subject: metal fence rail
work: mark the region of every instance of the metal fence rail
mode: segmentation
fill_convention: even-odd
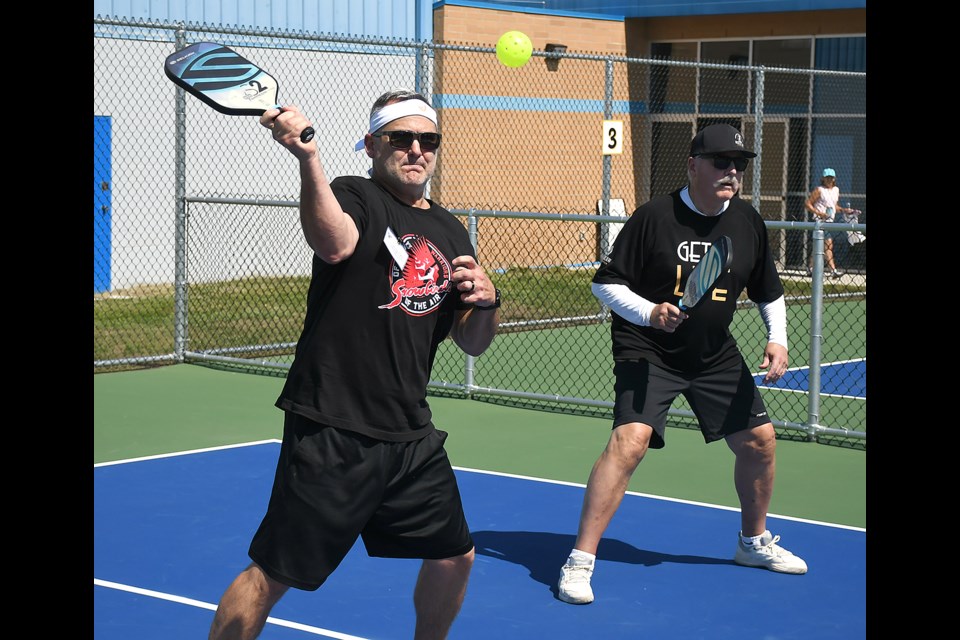
[[[801,204],[826,165],[836,168],[844,202],[865,212],[865,74],[535,52],[535,56],[562,60],[560,64],[509,69],[496,62],[493,48],[285,33],[96,19],[94,23],[94,264],[94,372],[195,361],[284,376],[301,328],[311,258],[296,217],[297,166],[251,118],[222,116],[179,90],[163,76],[162,61],[170,53],[200,39],[223,42],[270,71],[280,81],[282,101],[295,102],[315,121],[320,153],[329,177],[365,174],[369,159],[353,151],[373,99],[389,87],[411,86],[432,97],[446,141],[429,197],[459,216],[475,241],[479,257],[505,295],[499,337],[484,356],[474,359],[445,344],[439,351],[430,390],[547,409],[609,416],[613,402],[608,313],[589,292],[589,279],[625,218],[639,205],[686,182],[684,159],[694,131],[716,120],[740,126],[758,156],[744,175],[744,194],[765,218],[787,293],[794,386],[762,391],[780,434],[846,446],[865,446],[865,347],[866,243],[849,244],[848,231],[866,232],[866,214],[857,223],[824,225],[809,222]],[[763,325],[758,313],[744,300],[732,329],[749,363],[762,354]],[[824,279],[822,260],[825,238],[830,237],[844,276]],[[622,128],[622,152],[603,153],[606,128],[612,121]],[[680,402],[670,414],[681,425],[693,416]]]

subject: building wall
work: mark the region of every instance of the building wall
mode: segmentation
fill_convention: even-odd
[[[726,15],[666,17],[662,18],[582,18],[571,15],[552,15],[546,12],[519,12],[498,8],[493,4],[470,3],[462,5],[443,3],[434,13],[434,42],[493,46],[501,34],[509,29],[521,31],[530,37],[534,48],[542,50],[547,43],[566,43],[569,51],[648,58],[650,42],[714,39],[777,38],[796,36],[845,36],[866,34],[866,9],[857,9]]]
[[[624,55],[626,51],[626,37],[623,20],[616,18],[584,18],[567,15],[560,16],[542,12],[516,12],[505,9],[496,9],[496,5],[474,6],[464,6],[445,3],[434,11],[434,40],[439,43],[474,44],[494,46],[502,33],[509,30],[521,31],[530,38],[534,49],[543,50],[547,43],[565,43],[570,50],[608,55]]]
[[[514,210],[510,202],[537,202],[541,212],[592,214],[603,195],[604,167],[599,153],[602,110],[606,91],[603,61],[564,58],[556,72],[548,69],[543,58],[535,57],[519,69],[508,69],[491,57],[461,52],[438,51],[434,99],[440,108],[448,163],[441,158],[438,173],[433,182],[435,198],[451,208],[475,208],[479,210]],[[650,42],[865,35],[866,14],[864,9],[659,18],[613,18],[558,15],[536,10],[514,11],[491,4],[471,2],[443,2],[434,11],[434,40],[439,43],[493,47],[503,31],[518,30],[529,36],[536,51],[544,51],[548,43],[566,44],[568,53],[650,59]],[[610,198],[623,200],[628,213],[645,201],[654,189],[654,131],[642,105],[649,105],[649,82],[644,65],[613,64],[611,120],[622,121],[626,150],[609,165]],[[485,244],[486,261],[496,263],[523,250],[535,264],[578,264],[591,260],[596,239],[587,228],[581,244],[540,237],[534,247],[522,231],[523,221],[498,220],[488,224],[487,234],[496,233],[499,241]],[[465,147],[478,136],[504,130],[529,132],[529,138],[503,142],[509,150],[484,159]],[[671,126],[681,148],[698,126],[695,116],[679,117]],[[766,190],[780,195],[785,168],[763,173],[765,181],[778,180]],[[757,207],[771,219],[785,218],[781,196],[770,207]],[[661,182],[677,186],[685,177],[658,167]],[[766,133],[771,150],[780,131],[772,125]],[[784,160],[771,151],[771,168]],[[476,158],[476,166],[463,164],[461,158]],[[561,247],[570,254],[553,255]],[[596,141],[586,132],[597,131]]]
[[[656,41],[702,40],[707,39],[787,37],[793,36],[862,35],[866,33],[866,9],[806,11],[781,13],[743,14],[710,16],[709,20],[702,17],[635,18],[625,20],[626,39],[631,57],[649,57],[649,43]]]
[[[651,39],[672,39],[841,34],[865,34],[865,2],[846,0],[740,2],[731,11],[730,2],[697,0],[672,3],[638,1],[609,10],[609,4],[595,0],[552,0],[538,9],[529,3],[411,0],[181,0],[160,3],[141,0],[93,0],[94,16],[205,24],[432,41],[435,29],[445,28],[444,41],[474,42],[509,29],[523,30],[533,39],[542,38],[552,42],[562,36],[577,43],[576,50],[614,53],[623,36],[610,35],[608,22],[625,24],[630,38],[639,38],[638,44]],[[435,22],[453,8],[469,10],[452,12],[453,24],[445,25]],[[455,16],[472,16],[480,21],[475,24],[459,22]],[[584,31],[571,34],[569,24],[579,24]],[[789,10],[813,6],[819,10]],[[583,23],[577,16],[591,16]],[[842,8],[860,4],[860,8]]]
[[[604,180],[600,123],[604,105],[604,60],[563,59],[553,72],[539,56],[520,69],[505,68],[490,52],[436,52],[434,82],[428,91],[439,109],[445,149],[430,195],[448,207],[517,211],[517,203],[535,203],[537,212],[595,214]],[[121,70],[130,90],[95,93],[94,114],[113,118],[113,288],[143,282],[168,282],[172,271],[173,145],[173,89],[156,64],[170,51],[170,44],[95,41],[95,75]],[[432,10],[431,32],[435,41],[492,48],[500,34],[513,28],[529,35],[537,52],[550,43],[565,44],[571,53],[648,58],[649,42],[689,39],[848,35],[865,35],[865,9],[672,18],[612,18],[509,9],[482,3],[426,3]],[[308,71],[284,72],[284,94],[313,114],[327,114],[321,153],[331,175],[362,174],[368,165],[365,158],[352,152],[352,142],[363,129],[355,114],[364,114],[388,77],[391,85],[413,86],[413,61],[392,56],[330,54],[331,64],[312,65]],[[258,133],[256,119],[226,119],[198,104],[188,102],[192,123],[209,121],[246,129],[233,143],[239,147],[255,140],[261,157],[276,158],[276,162],[226,172],[210,157],[191,162],[194,171],[207,166],[212,176],[189,175],[188,191],[201,182],[214,193],[274,198],[296,193],[296,172],[289,172],[289,158]],[[612,161],[611,198],[623,199],[629,213],[651,193],[651,132],[634,125],[633,104],[647,100],[644,78],[628,78],[625,64],[615,64],[613,86],[614,120],[623,120],[623,138],[633,145]],[[95,0],[95,15],[102,15],[105,8],[133,18],[215,21],[212,13],[173,12],[173,5]],[[572,251],[576,254],[530,256],[543,264],[578,263],[591,257],[596,241],[589,225],[576,230],[581,246],[546,237],[536,244],[546,251]],[[256,59],[277,72],[293,68],[280,52],[256,51]],[[147,253],[161,262],[143,274],[140,262],[123,256],[143,253],[143,226],[149,226]],[[224,151],[228,145],[211,125],[211,141],[190,148]],[[247,19],[221,13],[224,25]],[[522,244],[530,238],[508,232],[504,234]],[[269,185],[269,192],[262,193],[250,185]],[[502,245],[510,254],[524,248]],[[292,3],[259,3],[260,8]],[[278,264],[277,272],[286,272],[288,265]],[[380,27],[361,26],[376,34]],[[106,84],[119,87],[116,77]]]
[[[543,57],[534,57],[521,68],[506,68],[490,55],[443,50],[436,52],[435,101],[440,107],[445,146],[433,184],[433,197],[448,207],[515,211],[517,202],[536,202],[540,212],[567,214],[595,214],[603,180],[603,164],[599,154],[602,123],[596,118],[604,97],[604,61],[564,59],[560,71],[549,70]],[[520,30],[530,38],[534,49],[543,51],[548,43],[562,44],[583,54],[624,56],[627,50],[622,19],[549,15],[543,12],[518,12],[486,7],[445,4],[434,12],[435,42],[493,47],[504,30]],[[532,241],[527,223],[516,220],[484,221],[484,234],[498,239],[484,244],[484,260],[492,264],[510,264],[520,255],[530,264],[556,265],[589,263],[596,257],[596,224],[556,225]],[[624,154],[615,167],[614,184],[632,185],[634,168],[632,155]],[[492,147],[501,147],[490,155],[476,154],[477,131],[492,136]],[[619,65],[615,99],[625,104],[628,98],[625,67]],[[510,139],[498,140],[496,131],[514,132]],[[595,131],[597,136],[584,139],[583,131]],[[445,163],[443,155],[457,159],[454,165]],[[465,164],[461,158],[472,158],[477,164]],[[623,136],[631,135],[628,121]],[[628,208],[636,203],[628,196]],[[452,179],[443,179],[447,169]],[[624,188],[615,197],[624,197]],[[528,132],[527,138],[515,132]]]
[[[555,11],[586,12],[614,15],[627,18],[679,16],[710,16],[736,14],[760,14],[764,13],[851,8],[865,8],[867,0],[673,0],[669,3],[662,0],[632,0],[628,2],[612,2],[608,0],[546,0],[536,3],[525,0],[488,0],[494,3],[528,8],[538,6]]]
[[[94,0],[94,16],[173,22],[185,22],[214,25],[263,29],[296,31],[430,41],[432,37],[432,0],[171,0],[167,2],[150,2],[143,0]]]

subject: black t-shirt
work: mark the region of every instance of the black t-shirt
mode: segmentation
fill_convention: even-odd
[[[679,305],[687,278],[709,245],[723,234],[732,239],[732,266],[720,278],[711,296],[701,301],[673,333],[633,324],[612,313],[612,351],[615,360],[648,359],[658,365],[679,373],[695,373],[732,366],[741,356],[729,328],[739,295],[746,289],[748,297],[755,302],[770,302],[782,296],[784,291],[770,250],[766,228],[758,212],[739,197],[732,199],[726,211],[716,216],[704,216],[685,205],[678,190],[668,195],[654,198],[637,209],[620,230],[609,256],[600,266],[593,279],[597,284],[622,284],[654,304],[665,302]]]
[[[404,205],[371,179],[351,176],[334,179],[330,185],[341,206],[356,222],[360,235],[354,255],[336,265],[327,264],[314,255],[305,320],[292,366],[276,405],[324,424],[357,432],[385,441],[408,441],[422,438],[434,429],[425,392],[438,345],[450,333],[456,309],[467,307],[450,281],[453,257],[475,254],[464,225],[449,212],[431,201],[429,210]],[[405,268],[401,270],[383,240],[388,225],[408,252]]]

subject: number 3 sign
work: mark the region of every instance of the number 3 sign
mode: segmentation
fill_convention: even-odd
[[[620,154],[623,150],[622,131],[623,121],[607,120],[603,120],[603,144],[602,151],[603,155]]]

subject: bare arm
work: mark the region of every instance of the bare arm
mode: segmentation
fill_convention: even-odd
[[[856,215],[861,213],[861,211],[855,208],[841,207],[838,204],[837,210],[841,213],[851,215]]]
[[[260,119],[260,124],[271,130],[274,139],[294,155],[299,160],[301,181],[300,204],[300,221],[306,241],[319,258],[331,264],[339,262],[352,255],[359,239],[359,232],[352,218],[344,212],[332,191],[317,153],[316,138],[307,143],[300,142],[300,132],[312,123],[294,106],[266,111]]]
[[[496,302],[496,289],[483,268],[470,256],[459,256],[452,261],[455,270],[451,278],[462,300],[475,305],[471,308],[457,311],[451,333],[452,340],[468,355],[479,356],[489,347],[495,337],[499,321],[499,309],[481,309],[477,307],[489,307]]]
[[[814,205],[820,196],[820,190],[818,186],[809,195],[805,202],[805,209],[809,212],[816,218],[826,218],[826,213],[822,213],[817,211]]]

